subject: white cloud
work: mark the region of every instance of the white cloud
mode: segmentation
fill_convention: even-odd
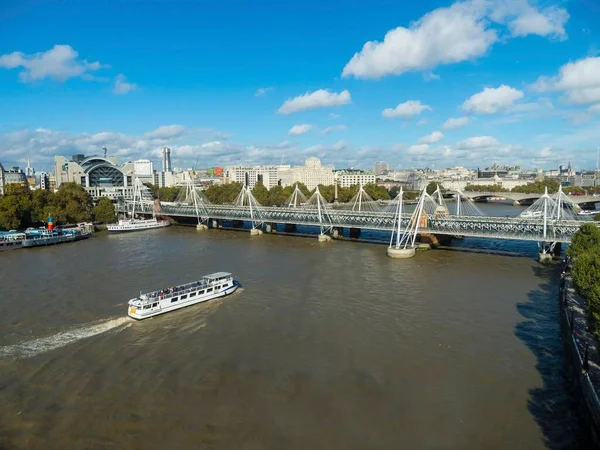
[[[411,155],[416,155],[424,153],[428,150],[429,150],[430,146],[427,144],[423,143],[421,144],[417,144],[409,146],[407,150],[407,153]]]
[[[396,108],[387,108],[382,111],[382,116],[389,118],[400,117],[404,119],[409,119],[416,115],[420,114],[426,110],[433,110],[430,106],[422,104],[417,100],[410,100],[396,106]]]
[[[462,117],[458,118],[449,118],[442,126],[442,128],[448,130],[460,128],[468,124],[469,122],[469,118],[467,117]]]
[[[536,8],[526,0],[504,0],[500,1],[496,0],[492,5],[491,19],[500,22],[506,22],[512,36],[519,37],[523,37],[531,34],[563,40],[567,37],[564,27],[569,18],[568,12],[563,8],[552,6],[541,9]]]
[[[500,26],[507,26],[512,36],[517,37],[532,34],[562,39],[566,38],[564,26],[569,17],[565,9],[556,7],[538,9],[533,0],[469,0],[456,2],[450,6],[435,9],[407,27],[401,26],[388,31],[382,41],[370,41],[365,43],[361,51],[356,53],[343,69],[342,76],[369,79],[378,79],[387,75],[398,75],[413,71],[426,71],[443,64],[451,64],[476,59],[485,55],[492,45],[499,40]]]
[[[158,139],[163,140],[172,139],[178,137],[182,135],[186,132],[186,128],[182,125],[167,125],[165,126],[161,126],[156,129],[151,131],[144,134],[144,137],[148,139]]]
[[[500,146],[501,144],[498,140],[493,137],[489,136],[474,136],[458,143],[457,146],[458,149],[464,149],[468,150],[479,149],[485,149],[494,148]]]
[[[442,132],[438,131],[435,131],[430,134],[421,138],[418,140],[418,144],[432,144],[440,141],[444,136]]]
[[[433,10],[407,28],[399,27],[387,32],[382,42],[372,41],[365,43],[361,51],[355,54],[343,69],[342,76],[354,76],[358,78],[371,78],[378,79],[386,75],[398,75],[406,72],[428,70],[440,64],[449,64],[476,58],[485,54],[490,46],[497,40],[497,32],[486,28],[487,24],[481,15],[474,12],[472,5],[468,2],[463,3],[457,2],[449,7]]]
[[[600,103],[599,103],[595,105],[594,105],[589,108],[589,111],[592,113],[596,113],[600,114]]]
[[[290,114],[306,110],[325,107],[330,107],[348,104],[351,102],[351,96],[349,91],[345,90],[339,93],[331,92],[328,90],[321,89],[310,93],[308,92],[295,98],[286,100],[284,104],[279,108],[278,113],[283,114]]]
[[[336,120],[334,119],[338,119],[342,116],[340,114],[334,113],[330,113],[329,116],[330,118]]]
[[[576,61],[567,63],[560,68],[558,74],[553,77],[539,77],[537,81],[532,85],[532,89],[538,91],[561,91],[565,93],[565,99],[569,104],[586,105],[600,103],[600,57],[588,57]]]
[[[523,92],[506,85],[502,85],[497,88],[484,88],[484,90],[470,97],[462,106],[463,110],[470,113],[483,114],[493,114],[506,111],[512,108],[515,101],[520,100],[524,96]]]
[[[423,77],[425,81],[431,81],[440,80],[441,77],[438,75],[432,72],[427,72],[423,74]]]
[[[79,77],[89,79],[93,77],[89,73],[99,69],[103,66],[98,62],[90,62],[78,59],[78,53],[70,45],[55,45],[50,50],[29,55],[19,52],[15,52],[0,56],[0,68],[12,69],[17,68],[22,68],[19,77],[22,82],[31,82],[48,78],[61,82],[65,81],[70,78]]]
[[[343,131],[347,129],[348,128],[344,125],[337,125],[333,126],[330,126],[323,129],[320,133],[321,135],[325,135],[332,132],[339,131]]]
[[[289,130],[288,135],[292,136],[297,135],[305,134],[306,133],[313,129],[313,126],[308,124],[298,124],[296,125],[295,125]]]
[[[119,74],[115,79],[115,82],[113,90],[114,93],[120,95],[124,95],[132,91],[137,89],[137,85],[133,83],[127,82],[126,78],[123,74]]]
[[[262,87],[264,88],[260,88],[255,92],[255,96],[258,97],[263,96],[273,89],[272,87]]]

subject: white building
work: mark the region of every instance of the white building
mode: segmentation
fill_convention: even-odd
[[[296,166],[287,173],[283,174],[282,181],[282,186],[288,186],[298,182],[305,184],[310,191],[320,185],[330,186],[334,184],[334,170],[333,166],[322,166],[320,159],[314,157],[310,157],[305,160],[304,166]]]
[[[376,175],[374,174],[356,171],[339,171],[335,173],[335,178],[338,182],[338,186],[343,188],[347,188],[354,185],[376,184]]]
[[[262,181],[263,185],[268,189],[280,184],[283,184],[282,177],[285,177],[292,167],[289,165],[281,165],[253,166],[253,167],[237,165],[238,166],[229,166],[225,168],[225,178],[227,183],[240,183],[245,184],[252,189],[258,181]]]
[[[389,166],[386,162],[380,161],[379,161],[374,164],[373,169],[373,173],[376,175],[380,175],[389,171]]]
[[[118,167],[116,158],[112,157],[106,158],[97,156],[85,157],[81,155],[74,155],[71,161],[62,156],[55,156],[54,166],[55,185],[57,189],[64,183],[73,182],[80,185],[95,199],[102,197],[116,198],[123,197],[129,197],[133,195],[134,163],[128,163]]]
[[[149,160],[142,159],[134,161],[134,170],[137,177],[144,177],[153,175],[153,162]]]

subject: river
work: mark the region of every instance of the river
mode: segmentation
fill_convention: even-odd
[[[558,320],[557,267],[537,264],[535,244],[496,241],[493,245],[466,239],[446,249],[423,252],[409,260],[390,259],[382,245],[268,235],[249,237],[249,233],[172,227],[162,230],[111,236],[99,233],[91,239],[73,244],[0,253],[0,405],[0,448],[5,449],[188,449],[491,449],[586,448],[587,439],[567,377]],[[232,296],[140,322],[125,317],[127,300],[142,290],[153,290],[197,279],[201,275],[221,270],[233,272],[245,288]]]

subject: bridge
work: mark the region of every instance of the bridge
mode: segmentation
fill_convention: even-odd
[[[525,201],[534,201],[542,198],[544,194],[521,193],[511,192],[488,192],[464,191],[460,193],[465,197],[473,200],[497,197],[502,197],[517,203]],[[563,194],[569,203],[580,205],[591,205],[596,203],[600,203],[600,196],[586,195],[576,196]],[[456,195],[459,191],[450,190],[445,192]]]
[[[419,240],[426,236],[434,239],[438,236],[520,240],[539,242],[541,250],[540,258],[545,260],[560,248],[560,243],[569,243],[583,222],[572,213],[573,204],[562,191],[552,196],[545,194],[517,218],[486,217],[467,195],[458,192],[454,212],[447,206],[439,189],[431,196],[424,189],[416,205],[406,208],[402,191],[392,203],[385,207],[370,198],[362,188],[349,203],[338,205],[328,203],[317,189],[308,200],[297,187],[283,207],[266,207],[259,204],[248,187],[243,187],[234,203],[229,205],[212,205],[199,189],[189,183],[174,202],[153,202],[151,195],[139,189],[133,199],[119,204],[118,211],[148,215],[152,214],[170,217],[177,221],[195,221],[199,230],[222,227],[223,221],[231,221],[239,226],[245,222],[251,224],[251,234],[256,235],[271,231],[279,224],[285,224],[290,232],[298,225],[318,227],[320,241],[327,241],[339,236],[344,228],[349,229],[351,237],[360,237],[360,230],[377,230],[391,232],[388,254],[393,257],[413,257]]]

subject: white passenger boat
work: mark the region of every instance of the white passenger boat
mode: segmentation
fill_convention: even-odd
[[[121,219],[116,223],[107,225],[108,231],[112,233],[121,232],[143,231],[146,230],[166,227],[170,225],[170,222],[165,220],[158,220],[154,217],[151,219],[137,219],[129,218]]]
[[[520,216],[520,217],[527,218],[538,218],[543,217],[543,212],[541,211],[524,211]]]
[[[141,181],[136,178],[134,186],[134,191],[132,209],[128,217],[119,219],[117,223],[109,224],[107,226],[108,233],[117,233],[139,231],[168,227],[171,223],[167,220],[158,220],[155,213],[153,200],[149,189],[145,187]],[[139,208],[144,212],[144,206],[150,204],[152,208],[153,217],[150,219],[139,219],[135,217],[136,207],[139,200]]]
[[[577,213],[580,216],[593,216],[599,213],[600,213],[599,211],[595,210],[582,210]]]
[[[217,272],[203,277],[197,281],[169,288],[142,294],[138,297],[128,301],[128,315],[133,318],[138,319],[143,319],[172,311],[216,298],[232,294],[241,285],[238,281],[234,279],[231,273],[221,272]]]

